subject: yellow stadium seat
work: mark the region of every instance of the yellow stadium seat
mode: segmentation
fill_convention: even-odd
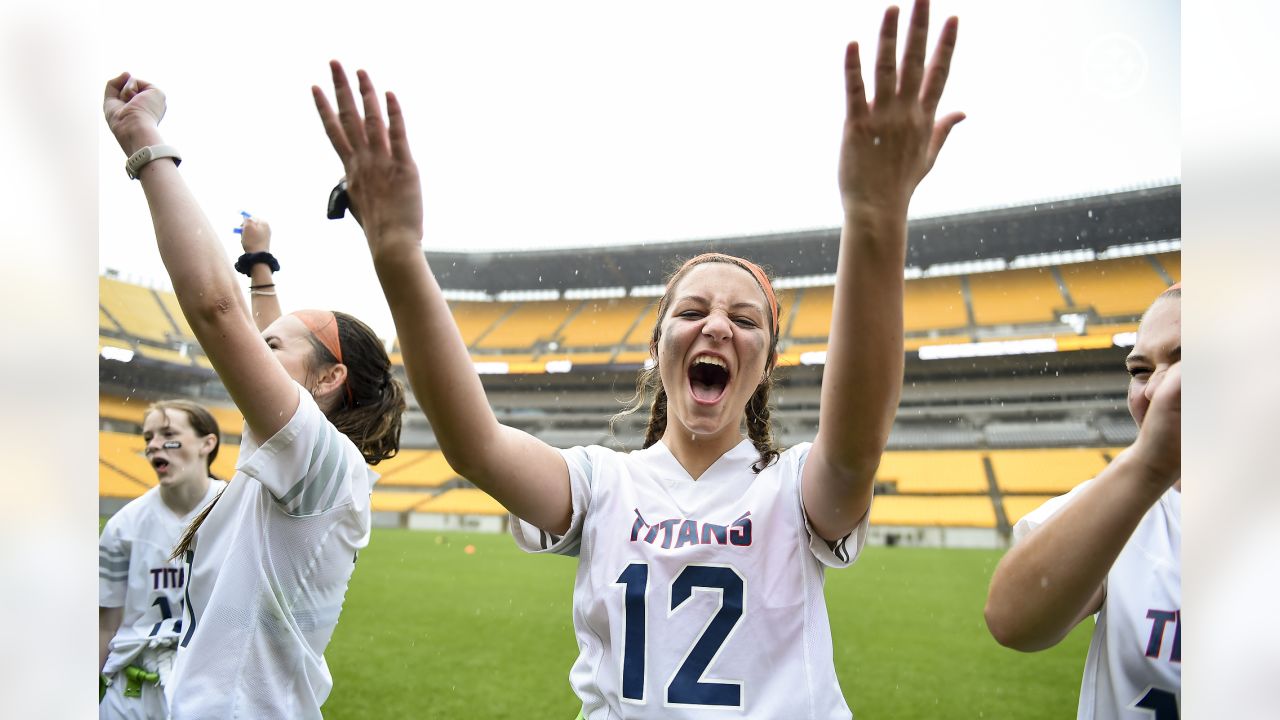
[[[826,286],[805,288],[798,296],[798,304],[793,315],[788,336],[795,339],[825,338],[829,335],[832,315],[834,287]]]
[[[175,294],[170,291],[156,291],[156,295],[160,300],[165,309],[176,325],[179,334],[190,341],[194,341],[194,334],[181,309]]]
[[[1047,495],[1037,495],[1033,496],[1007,496],[1003,498],[1006,517],[1011,526],[1015,524],[1026,515],[1039,507],[1054,496]]]
[[[535,342],[551,340],[556,332],[572,312],[581,305],[583,301],[541,301],[520,303],[512,313],[503,319],[486,335],[478,340],[475,347],[479,349],[522,349],[532,347]]]
[[[381,476],[374,487],[406,487],[429,488],[439,487],[457,478],[457,474],[448,464],[442,452],[435,450],[402,450],[397,456],[381,462],[372,469]]]
[[[615,346],[620,343],[638,321],[650,301],[642,298],[587,299],[579,311],[564,327],[559,334],[561,349]]]
[[[177,330],[166,316],[152,290],[111,278],[99,277],[99,304],[114,317],[124,331],[132,336],[162,343],[168,343]]]
[[[1179,250],[1174,252],[1161,253],[1154,256],[1154,258],[1164,269],[1175,282],[1180,282],[1181,278],[1181,254]]]
[[[374,490],[371,495],[371,510],[375,512],[405,512],[413,510],[418,506],[430,501],[432,496],[426,493],[410,492],[382,492]]]
[[[908,526],[945,526],[994,528],[996,524],[995,510],[989,495],[975,496],[937,496],[877,495],[873,500],[870,520],[873,525]]]
[[[149,487],[100,462],[99,467],[99,497],[108,497],[132,499],[140,496],[147,491]]]
[[[979,325],[994,325],[1057,321],[1055,309],[1067,306],[1050,268],[1040,267],[971,274],[968,279],[975,323]]]
[[[1083,481],[1093,477],[1105,467],[1106,463],[1101,451],[1095,448],[1064,448],[1060,449],[994,450],[988,453],[997,482],[1002,491],[1013,493],[1060,494],[1068,491]]]
[[[1093,307],[1102,317],[1140,315],[1166,286],[1146,255],[1065,265],[1059,267],[1062,277],[1076,306],[1080,308]]]
[[[465,344],[470,347],[475,343],[476,339],[485,333],[504,315],[512,308],[511,303],[454,301],[450,304],[450,308]]]
[[[956,450],[936,450],[932,451],[889,451],[884,453],[876,477],[877,482],[895,482],[899,493],[985,493],[990,491],[982,461],[982,454],[978,451]]]
[[[641,318],[624,340],[623,344],[628,347],[633,346],[648,347],[657,318],[658,298],[647,301],[650,303]]]
[[[904,305],[904,327],[907,332],[963,328],[969,324],[959,277],[938,277],[908,280],[905,284]]]
[[[416,508],[417,512],[446,514],[481,515],[507,515],[506,510],[496,501],[479,489],[467,488],[456,488],[436,496],[431,500]]]
[[[143,455],[145,443],[139,434],[99,431],[99,463],[108,467],[131,479],[148,487],[154,486],[157,482],[154,471],[149,463]]]

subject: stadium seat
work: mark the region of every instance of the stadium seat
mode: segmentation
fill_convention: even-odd
[[[139,434],[99,431],[99,462],[122,476],[142,485],[144,491],[157,483],[154,471],[143,454],[145,443]]]
[[[476,341],[475,349],[509,349],[514,350],[529,349],[537,342],[550,340],[572,312],[582,305],[582,301],[542,301],[518,303],[511,313],[502,319],[485,335]]]
[[[1033,495],[1029,496],[1005,496],[1003,500],[1006,518],[1011,526],[1015,524],[1026,515],[1039,507],[1054,496],[1046,495]]]
[[[510,311],[512,307],[511,303],[455,301],[449,304],[455,321],[459,329],[465,344],[470,347],[493,326],[496,322]]]
[[[804,288],[798,296],[798,303],[792,316],[788,337],[798,340],[826,339],[830,332],[833,304],[834,287],[830,286]]]
[[[586,300],[577,314],[572,317],[559,334],[560,349],[610,347],[620,344],[639,321],[650,301],[643,298],[612,298]]]
[[[936,496],[876,495],[871,506],[871,524],[897,526],[944,526],[994,528],[996,524],[995,510],[990,495],[974,496]]]
[[[1138,256],[1064,265],[1059,269],[1076,308],[1093,307],[1101,317],[1140,315],[1157,295],[1165,289],[1166,285],[1147,256]]]
[[[900,493],[988,493],[989,486],[983,465],[981,452],[974,450],[939,450],[935,451],[891,451],[884,453],[876,477],[876,482],[893,482]]]
[[[904,306],[904,329],[909,332],[963,328],[969,324],[959,277],[939,277],[909,280],[905,283]]]
[[[1058,322],[1055,309],[1067,306],[1050,268],[1040,267],[971,274],[968,279],[975,323],[979,325],[991,325]]]
[[[153,341],[162,344],[169,343],[178,330],[169,319],[153,291],[147,288],[106,277],[99,277],[99,299],[101,308],[106,310],[118,323],[124,332],[134,337]]]
[[[442,452],[435,450],[410,449],[401,451],[396,456],[381,462],[372,469],[381,476],[374,487],[436,488],[456,479],[458,474],[448,465]]]
[[[415,492],[381,492],[376,490],[371,493],[371,510],[375,512],[406,512],[412,510],[432,499],[430,494]]]
[[[496,501],[479,489],[467,488],[459,488],[446,491],[416,508],[417,512],[444,514],[475,515],[507,515],[506,510]]]
[[[115,469],[100,462],[99,467],[99,496],[116,498],[133,499],[140,496],[148,490],[149,486]]]
[[[993,450],[988,453],[998,485],[1003,493],[1056,494],[1065,493],[1081,482],[1093,477],[1107,465],[1101,451],[1096,448],[1057,448],[1053,449],[1008,450]]]
[[[1181,278],[1181,254],[1179,250],[1174,252],[1162,253],[1152,256],[1164,269],[1174,282],[1180,282]]]

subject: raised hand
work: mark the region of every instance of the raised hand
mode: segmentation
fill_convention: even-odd
[[[1171,365],[1150,388],[1150,404],[1142,421],[1137,440],[1131,449],[1151,474],[1151,478],[1164,489],[1181,480],[1181,363],[1177,362]]]
[[[261,252],[270,250],[271,229],[267,222],[258,218],[248,217],[242,221],[241,244],[245,253]]]
[[[406,241],[420,244],[423,232],[423,213],[419,174],[408,145],[404,120],[398,100],[392,92],[385,93],[389,124],[383,121],[378,95],[364,70],[356,71],[363,105],[363,118],[356,104],[344,70],[338,61],[330,61],[338,112],[334,113],[323,91],[315,85],[312,89],[317,109],[327,134],[344,167],[351,210],[364,229],[373,253],[387,242]]]
[[[859,204],[868,204],[897,211],[904,210],[917,184],[931,169],[951,129],[964,118],[963,113],[952,113],[935,120],[936,110],[946,82],[957,37],[958,19],[950,16],[944,24],[931,62],[925,68],[925,50],[929,20],[929,0],[916,0],[900,69],[896,63],[896,50],[899,9],[892,6],[884,14],[876,60],[874,98],[868,103],[863,82],[858,43],[850,43],[846,49],[845,68],[847,107],[840,161],[839,182],[846,213]]]
[[[108,81],[105,89],[103,111],[109,128],[120,144],[126,155],[131,155],[138,149],[154,142],[158,126],[166,111],[165,94],[157,87],[126,72]]]

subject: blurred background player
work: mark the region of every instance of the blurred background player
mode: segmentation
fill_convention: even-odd
[[[157,126],[167,107],[161,90],[126,73],[107,82],[103,106],[106,122],[125,153],[128,177],[140,180],[151,211],[159,250],[184,317],[246,422],[236,475],[216,502],[194,520],[174,554],[187,560],[186,614],[172,681],[164,691],[172,717],[317,718],[333,684],[323,653],[335,630],[358,550],[367,544],[371,529],[370,494],[376,475],[368,466],[397,453],[405,397],[380,340],[361,321],[342,313],[310,309],[279,317],[261,332],[255,327],[216,235],[179,173],[177,151],[164,143]]]
[[[341,65],[332,64],[337,113],[319,88],[312,89],[324,127],[344,167],[353,212],[365,231],[373,261],[394,319],[409,379],[451,467],[511,510],[516,541],[526,550],[579,555],[573,614],[580,652],[569,678],[587,717],[851,717],[835,675],[829,624],[822,592],[823,568],[849,566],[865,541],[874,476],[892,424],[902,385],[904,267],[908,202],[961,114],[935,119],[957,34],[955,17],[944,24],[932,64],[925,66],[929,3],[920,1],[913,11],[900,73],[896,65],[897,7],[886,11],[876,63],[874,101],[866,99],[857,45],[849,44],[845,58],[847,112],[838,178],[845,211],[818,437],[783,452],[773,442],[767,404],[781,317],[770,282],[758,266],[726,255],[697,256],[670,279],[649,348],[656,367],[645,379],[656,391],[644,450],[627,454],[596,446],[560,451],[496,419],[422,248],[423,222],[420,179],[408,145],[403,115],[394,94],[386,94],[388,126],[368,74],[358,71],[363,117]]]
[[[211,468],[221,444],[218,423],[207,409],[189,400],[170,400],[152,404],[143,415],[144,452],[157,476],[158,484],[123,507],[107,521],[99,542],[99,666],[106,686],[100,705],[101,718],[167,718],[162,688],[170,678],[173,658],[182,630],[186,570],[180,561],[170,559],[175,545],[198,512],[212,502],[227,484],[212,477]]]
[[[984,617],[992,634],[1000,644],[1022,651],[1037,651],[1056,645],[1086,616],[1097,614],[1080,693],[1079,720],[1175,720],[1179,717],[1181,676],[1181,403],[1181,289],[1178,283],[1159,296],[1143,316],[1126,366],[1131,376],[1127,405],[1140,430],[1137,439],[1097,476],[1027,515],[1014,526],[1015,545],[998,565],[991,583]]]

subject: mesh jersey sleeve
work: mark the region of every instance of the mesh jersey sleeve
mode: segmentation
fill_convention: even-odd
[[[795,489],[798,505],[808,539],[808,548],[815,558],[824,565],[836,569],[848,567],[854,562],[864,546],[869,526],[870,506],[852,531],[833,543],[829,543],[816,532],[810,522],[803,503],[802,481],[804,467],[813,443],[803,443],[790,449],[782,455],[780,462],[793,464],[779,469],[791,474],[794,480],[792,485]]]
[[[1066,494],[1052,498],[1019,520],[1012,529],[1013,540],[1015,544],[1020,541],[1030,533],[1041,526],[1065,507],[1078,496],[1081,491],[1093,481],[1089,479],[1074,488]]]
[[[299,393],[298,408],[286,426],[245,456],[243,452],[237,470],[259,481],[287,514],[295,516],[317,515],[349,503],[355,503],[357,511],[368,506],[371,489],[376,476],[368,467],[358,449],[324,415],[311,395],[295,383]]]
[[[121,518],[122,513],[117,513],[107,523],[99,540],[99,607],[124,607],[128,583],[130,552],[130,542],[122,537]]]
[[[592,454],[589,448],[579,446],[568,449],[558,449],[564,458],[568,467],[572,507],[570,527],[564,536],[556,536],[528,523],[514,515],[510,515],[510,530],[519,548],[530,553],[548,553],[577,557],[580,548],[582,528],[591,497]]]

